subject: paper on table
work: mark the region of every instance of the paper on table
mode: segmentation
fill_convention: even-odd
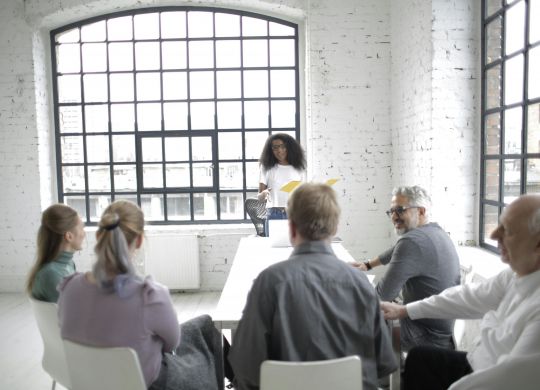
[[[280,190],[286,192],[291,192],[303,182],[300,181],[291,181],[281,187]],[[330,186],[331,186],[340,180],[337,178],[333,178],[328,180],[324,183]]]

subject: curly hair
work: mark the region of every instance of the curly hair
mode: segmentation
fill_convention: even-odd
[[[272,142],[276,140],[280,140],[285,144],[287,151],[287,159],[288,163],[298,170],[305,170],[306,166],[305,155],[301,146],[294,138],[287,134],[283,133],[276,133],[267,138],[259,160],[260,165],[267,170],[273,167],[278,162],[272,150]]]

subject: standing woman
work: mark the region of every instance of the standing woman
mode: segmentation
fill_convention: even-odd
[[[38,231],[37,240],[37,259],[28,276],[26,287],[27,291],[33,298],[43,301],[54,302],[58,301],[58,294],[57,287],[64,277],[71,275],[75,272],[75,265],[73,261],[74,252],[82,249],[82,244],[85,238],[84,225],[76,210],[64,204],[53,204],[42,213],[41,225]]]
[[[138,276],[132,262],[135,251],[142,246],[144,231],[144,214],[137,205],[129,201],[119,200],[109,205],[102,215],[96,234],[97,242],[95,247],[96,261],[91,272],[77,273],[64,280],[60,287],[60,297],[58,302],[59,320],[62,338],[82,344],[100,347],[128,347],[134,349],[138,355],[146,385],[150,390],[181,389],[187,390],[198,389],[217,390],[223,362],[219,360],[221,355],[221,339],[209,316],[197,317],[182,325],[182,342],[180,346],[180,325],[167,288],[148,277],[144,278]]]
[[[265,227],[265,235],[268,236],[268,221],[271,219],[287,219],[286,208],[289,193],[280,190],[281,187],[291,181],[301,181],[305,179],[305,174],[306,164],[304,152],[300,144],[292,137],[283,133],[278,133],[270,136],[267,140],[265,144],[259,160],[260,168],[260,178],[258,198],[261,202],[266,200],[267,216]]]

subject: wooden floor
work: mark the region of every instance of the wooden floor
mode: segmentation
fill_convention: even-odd
[[[42,342],[26,294],[0,294],[0,346],[0,389],[11,390],[42,390],[51,389],[52,382],[50,378],[43,370],[41,366],[42,348]],[[211,314],[217,304],[220,294],[219,292],[203,292],[199,293],[180,293],[171,295],[177,312],[179,323],[201,314]],[[57,389],[64,390],[63,386],[57,385]]]

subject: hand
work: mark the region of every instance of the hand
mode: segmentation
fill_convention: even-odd
[[[390,302],[381,302],[380,305],[384,315],[384,319],[389,320],[394,320],[406,318],[408,315],[406,308],[406,306]]]
[[[263,202],[267,200],[269,198],[270,194],[270,189],[268,188],[262,191],[263,192],[258,193],[257,197],[259,201]]]
[[[356,261],[354,262],[349,262],[349,264],[353,267],[363,271],[369,271],[364,263],[365,262],[360,262]]]

